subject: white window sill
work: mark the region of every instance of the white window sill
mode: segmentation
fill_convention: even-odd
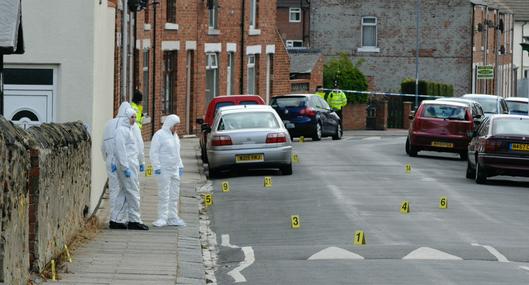
[[[208,30],[208,35],[220,35],[220,30],[216,29],[210,27]]]
[[[378,53],[380,52],[380,48],[376,47],[361,47],[357,49],[357,52],[372,53]]]
[[[164,30],[177,30],[179,29],[179,25],[175,23],[166,23],[164,28],[166,29]]]
[[[150,31],[151,29],[151,24],[144,24],[144,31]]]
[[[249,34],[251,36],[261,35],[261,30],[259,29],[255,29],[252,27],[250,27]]]

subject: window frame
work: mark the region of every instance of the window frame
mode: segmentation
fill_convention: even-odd
[[[233,69],[235,64],[234,63],[234,59],[235,55],[234,52],[228,52],[227,55],[227,64],[226,68],[227,72],[227,79],[226,94],[228,95],[232,95],[233,93],[233,77],[234,71]]]
[[[176,0],[167,0],[166,3],[166,23],[176,23]]]
[[[247,94],[252,95],[257,95],[258,89],[258,54],[249,54],[247,58]],[[250,79],[253,78],[253,82],[252,80],[253,85],[250,84]]]
[[[249,22],[250,26],[250,30],[257,30],[258,28],[258,22],[259,8],[259,4],[258,0],[250,0],[250,18]]]
[[[374,16],[363,16],[361,22],[361,42],[362,40],[361,46],[364,48],[378,48],[378,18]],[[364,41],[364,28],[366,27],[374,27],[375,29],[375,41],[374,45],[367,45]],[[368,19],[373,19],[376,21],[373,23],[365,23],[365,19],[366,21]]]
[[[212,9],[208,9],[208,28],[211,30],[217,30],[218,28],[218,18],[219,20],[218,11],[218,6],[216,1],[214,1]]]
[[[292,23],[300,23],[302,20],[302,9],[298,7],[290,7],[289,10],[289,22]],[[293,19],[293,15],[298,15],[298,19]]]
[[[303,41],[301,40],[286,40],[286,42],[285,43],[287,48],[302,48],[303,46]],[[299,43],[302,45],[298,46],[295,46],[295,43]]]
[[[143,112],[147,115],[149,112],[149,89],[150,85],[149,83],[150,77],[149,73],[150,55],[150,49],[144,49],[143,52],[143,106],[147,106],[143,110]]]
[[[163,55],[164,73],[164,93],[162,99],[162,111],[167,115],[174,113],[174,109],[176,96],[177,86],[178,55],[178,51],[165,51]],[[167,67],[170,66],[170,68]]]

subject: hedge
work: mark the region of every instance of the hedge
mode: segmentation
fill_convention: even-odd
[[[446,97],[454,97],[454,89],[453,85],[436,82],[421,80],[419,80],[419,95],[426,95]],[[415,80],[409,78],[402,81],[401,86],[401,92],[405,94],[415,94]]]

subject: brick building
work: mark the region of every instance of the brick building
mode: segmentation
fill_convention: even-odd
[[[421,0],[420,19],[420,55],[419,78],[453,85],[456,95],[473,92],[509,96],[512,89],[512,53],[510,47],[512,42],[510,30],[512,26],[512,12],[492,0]],[[346,1],[322,0],[312,0],[310,5],[311,13],[311,29],[310,38],[313,48],[320,49],[327,58],[346,52],[353,61],[363,60],[360,70],[371,79],[370,86],[374,91],[399,92],[402,80],[409,77],[415,78],[416,31],[415,0],[397,1],[385,0],[363,1],[356,0]],[[496,70],[495,78],[487,83],[477,81],[473,72],[476,65],[492,64]],[[482,52],[488,53],[487,62],[482,62]],[[481,39],[487,42],[481,51]],[[480,18],[482,9],[488,16]],[[481,21],[486,18],[491,21]]]
[[[277,26],[284,41],[288,49],[289,48],[310,47],[310,0],[277,0]]]
[[[147,9],[136,13],[135,32],[134,73],[133,86],[144,93],[144,112],[146,116],[142,130],[145,139],[150,139],[151,135],[160,127],[164,116],[174,113],[180,116],[182,122],[178,133],[183,134],[193,134],[197,132],[196,118],[202,117],[209,101],[218,95],[243,94],[258,94],[266,100],[273,96],[290,93],[289,72],[289,56],[276,28],[276,0],[259,0],[191,1],[159,0],[156,6],[150,0]],[[120,75],[116,75],[117,87]],[[116,107],[120,97],[116,96]],[[116,53],[117,65],[119,57]]]
[[[324,61],[320,51],[308,49],[289,49],[290,64],[290,80],[292,93],[307,93],[314,92],[318,86],[323,86],[323,71]]]

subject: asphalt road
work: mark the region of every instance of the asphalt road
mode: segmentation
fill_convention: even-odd
[[[340,141],[325,140],[318,142],[295,143],[295,152],[299,155],[300,163],[295,165],[293,176],[280,176],[275,171],[261,170],[235,174],[214,181],[214,204],[209,210],[213,230],[217,235],[220,250],[216,277],[219,285],[243,282],[250,284],[529,284],[529,179],[499,177],[483,186],[465,178],[466,162],[459,160],[456,154],[420,153],[418,158],[409,158],[404,151],[405,137],[349,136]],[[366,245],[353,245],[357,230],[364,231]],[[291,229],[291,215],[300,215],[300,229]],[[273,188],[263,188],[263,176],[272,176]],[[225,194],[219,189],[222,181],[229,181],[231,191]],[[410,213],[401,213],[400,209],[402,200],[409,201]],[[448,209],[439,209],[440,196],[447,196]],[[411,164],[411,173],[406,173],[405,166]]]

